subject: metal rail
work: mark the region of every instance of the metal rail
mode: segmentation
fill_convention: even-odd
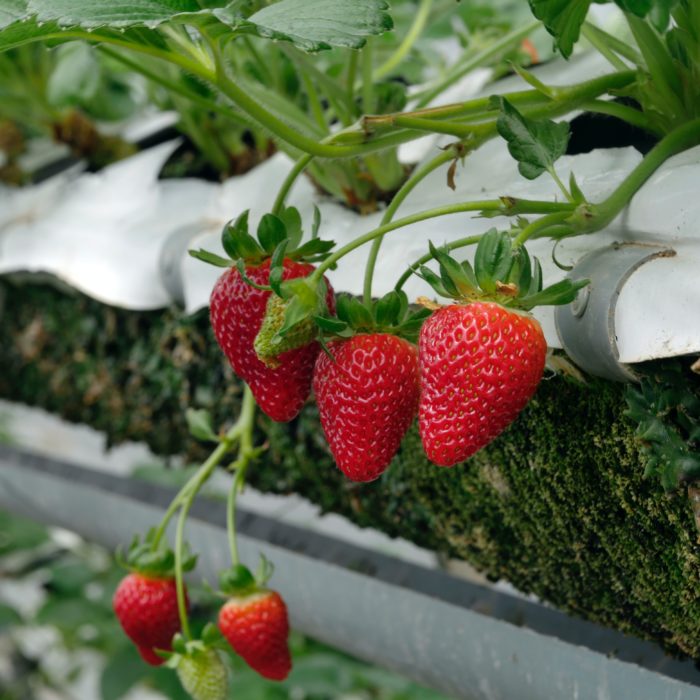
[[[260,551],[276,563],[273,584],[287,599],[294,628],[361,658],[388,667],[451,696],[468,700],[588,700],[700,700],[700,673],[691,663],[669,659],[657,646],[566,615],[558,611],[477,585],[258,515],[240,513],[240,550],[245,561],[254,562]],[[0,445],[0,507],[51,525],[67,528],[110,548],[128,542],[133,534],[155,524],[174,491],[158,485],[116,477]],[[202,498],[195,505],[186,536],[200,556],[198,573],[214,583],[218,570],[228,565],[223,503]]]

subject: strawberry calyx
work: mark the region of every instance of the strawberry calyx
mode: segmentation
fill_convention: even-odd
[[[120,548],[116,553],[116,559],[119,565],[132,572],[151,578],[173,578],[175,574],[175,554],[168,546],[164,538],[154,547],[153,541],[155,534],[155,529],[151,529],[142,542],[138,534],[134,538],[125,554]],[[196,565],[197,556],[189,554],[189,550],[186,545],[183,557],[183,571],[191,571]]]
[[[230,568],[225,570],[220,573],[219,582],[220,592],[223,597],[239,596],[243,596],[263,591],[274,570],[274,566],[265,556],[261,554],[258,568],[254,576],[249,568],[239,563],[233,564]]]
[[[431,314],[429,310],[422,308],[417,310],[411,309],[407,295],[401,290],[392,290],[384,296],[374,301],[368,307],[358,299],[348,294],[339,295],[336,300],[336,317],[331,317],[326,315],[316,316],[314,320],[323,333],[323,340],[337,338],[348,338],[361,333],[383,333],[395,335],[416,343],[422,322]]]
[[[215,266],[224,267],[237,266],[244,275],[246,267],[260,265],[269,260],[278,259],[280,264],[284,258],[312,263],[324,260],[329,254],[335,243],[331,241],[324,241],[318,238],[318,229],[320,225],[320,217],[316,208],[310,239],[302,244],[303,230],[301,217],[296,207],[285,207],[277,214],[266,213],[260,220],[255,237],[249,233],[249,210],[245,211],[234,220],[228,222],[223,228],[221,236],[221,244],[228,258],[201,249],[188,251],[191,256]],[[244,276],[245,280],[253,286],[260,287],[254,283]]]
[[[574,300],[579,290],[589,284],[589,280],[563,280],[543,289],[541,264],[537,258],[531,258],[524,246],[514,246],[508,232],[492,229],[481,237],[476,249],[473,267],[468,261],[459,262],[449,255],[445,248],[437,248],[430,242],[430,252],[439,265],[439,275],[425,265],[420,267],[418,275],[432,286],[438,295],[456,300],[461,303],[480,301],[495,302],[505,307],[527,311],[537,306],[567,304]]]

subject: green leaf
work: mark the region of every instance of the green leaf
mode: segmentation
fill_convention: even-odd
[[[562,54],[566,59],[571,55],[574,45],[578,41],[581,27],[587,15],[592,0],[529,0],[530,7],[535,17],[541,20],[550,34],[555,38],[555,43]]]
[[[507,141],[510,154],[518,161],[518,168],[521,174],[528,179],[535,179],[545,171],[552,169],[555,161],[566,152],[570,129],[569,124],[565,122],[557,123],[550,120],[532,120],[525,117],[506,99],[499,96],[493,100],[500,106],[501,114],[497,120],[497,131]]]
[[[337,315],[339,319],[344,321],[356,329],[364,328],[365,329],[372,328],[374,324],[372,316],[369,310],[357,299],[349,295],[342,294],[336,299]]]
[[[329,49],[334,46],[358,49],[365,45],[367,36],[383,34],[394,26],[388,11],[388,3],[384,0],[313,0],[282,0],[258,11],[246,19],[241,19],[238,14],[227,9],[213,11],[221,21],[230,24],[238,33],[250,33],[261,37],[289,42],[306,51],[313,52]]]
[[[233,259],[254,260],[259,260],[265,257],[265,253],[258,243],[248,232],[248,223],[249,211],[245,210],[235,221],[226,224],[222,232],[222,245],[227,253]]]
[[[321,330],[329,334],[334,335],[341,333],[349,327],[347,323],[336,318],[332,318],[324,316],[315,316],[314,321]]]
[[[318,238],[321,221],[321,213],[318,206],[314,205],[313,220],[312,226],[311,235],[312,240]]]
[[[39,24],[34,17],[26,20],[14,22],[3,28],[0,28],[0,52],[6,51],[28,43],[35,42],[52,36],[56,34],[60,34],[60,29],[55,23],[51,22],[43,23]]]
[[[136,26],[155,27],[182,13],[199,13],[201,9],[195,0],[120,0],[116,2],[112,0],[29,0],[28,7],[30,13],[36,15],[38,21],[55,21],[61,26],[91,28],[105,27],[122,28]]]
[[[190,433],[194,437],[198,440],[212,442],[218,442],[219,440],[213,429],[211,414],[205,409],[198,409],[188,408],[186,412],[186,419]]]
[[[278,217],[272,214],[265,214],[260,221],[257,232],[258,238],[265,252],[271,255],[279,245],[283,241],[287,238],[287,232],[284,222]]]
[[[583,204],[587,201],[585,196],[581,190],[579,186],[573,171],[572,171],[570,175],[569,184],[569,189],[575,203],[578,204]]]

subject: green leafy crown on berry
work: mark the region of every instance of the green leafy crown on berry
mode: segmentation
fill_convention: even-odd
[[[261,555],[259,565],[255,575],[245,566],[241,564],[235,564],[228,569],[221,572],[219,579],[219,585],[221,594],[226,597],[237,595],[245,595],[265,589],[266,584],[272,575],[274,568],[272,564],[268,559]]]
[[[541,266],[537,258],[531,259],[526,249],[522,246],[513,247],[509,233],[490,229],[480,240],[475,253],[474,267],[467,260],[460,263],[450,256],[445,248],[436,248],[431,242],[430,252],[439,265],[439,275],[425,265],[420,267],[419,276],[430,284],[440,296],[451,298],[466,302],[475,301],[492,301],[507,307],[529,310],[537,306],[567,304],[574,300],[579,290],[589,284],[589,280],[563,280],[543,289]]]
[[[169,547],[165,538],[160,539],[158,543],[154,548],[154,541],[157,531],[152,527],[142,542],[138,535],[134,537],[126,553],[117,548],[116,559],[119,565],[135,573],[158,578],[172,578],[175,574],[175,559],[174,552]],[[196,555],[190,555],[186,545],[183,560],[183,571],[189,571],[195,568],[197,559]]]
[[[301,217],[296,207],[285,207],[277,215],[268,213],[261,218],[257,230],[257,239],[249,233],[249,210],[244,211],[238,218],[227,223],[222,230],[221,243],[229,258],[226,258],[202,249],[189,251],[191,256],[218,267],[231,267],[235,265],[242,269],[247,265],[258,265],[269,259],[281,263],[284,258],[309,262],[319,262],[325,259],[334,245],[334,241],[324,241],[318,238],[318,232],[320,225],[320,211],[315,207],[310,240],[302,244],[303,230]]]
[[[393,290],[384,296],[376,300],[368,307],[355,297],[345,294],[339,295],[336,301],[336,317],[317,316],[314,320],[326,337],[348,338],[357,333],[390,333],[414,342],[417,338],[421,326],[426,317],[430,315],[430,311],[423,308],[416,310],[411,309],[406,294],[402,291]]]

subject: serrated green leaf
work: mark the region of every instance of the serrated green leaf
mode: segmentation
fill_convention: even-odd
[[[174,16],[185,13],[200,13],[201,9],[195,0],[116,0],[43,0],[29,0],[28,7],[30,14],[36,15],[38,21],[56,21],[59,26],[91,28],[108,27],[119,28],[142,26],[153,28],[164,22],[171,20]]]
[[[274,252],[281,242],[287,238],[287,233],[285,223],[278,217],[272,214],[265,214],[261,219],[257,231],[258,238],[263,249],[270,255]]]
[[[222,22],[230,24],[238,33],[248,33],[266,38],[290,42],[309,53],[329,49],[334,46],[358,49],[364,45],[368,36],[381,34],[391,29],[393,25],[386,0],[316,0],[282,0],[260,10],[244,20],[226,9],[213,11]]]
[[[569,139],[570,128],[567,122],[556,123],[550,120],[532,120],[525,117],[505,98],[499,96],[497,100],[501,113],[497,120],[497,131],[507,141],[509,153],[518,161],[518,168],[521,174],[528,179],[535,179],[545,171],[551,169],[558,158],[565,154]]]
[[[32,42],[39,41],[53,36],[61,32],[60,28],[54,22],[38,23],[35,18],[31,18],[14,22],[0,29],[0,53]]]
[[[188,408],[186,412],[186,419],[190,433],[195,438],[202,441],[218,442],[218,438],[213,429],[211,414],[206,409],[198,409]]]
[[[581,27],[587,15],[592,0],[529,0],[530,7],[535,17],[541,20],[550,34],[555,38],[555,43],[562,54],[566,59],[571,55],[574,46],[579,39]]]
[[[389,327],[396,324],[399,319],[399,315],[401,308],[401,300],[399,295],[396,291],[391,291],[375,303],[374,313],[378,327]]]

